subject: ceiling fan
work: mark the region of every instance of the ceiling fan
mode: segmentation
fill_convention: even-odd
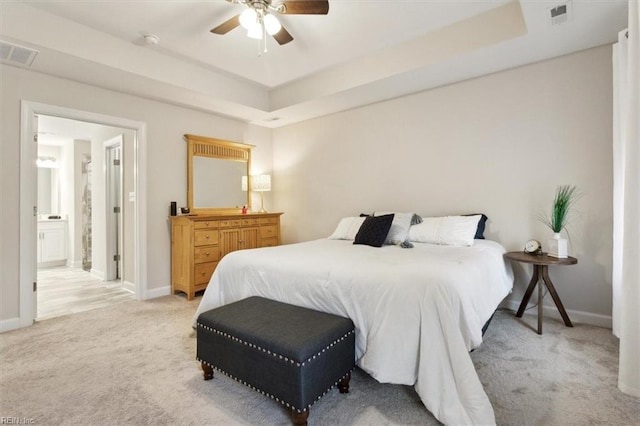
[[[329,4],[328,0],[301,0],[297,1],[275,0],[226,0],[231,3],[245,5],[247,9],[214,28],[209,31],[213,33],[223,35],[235,28],[241,26],[247,29],[247,35],[252,38],[262,40],[269,34],[281,45],[287,44],[293,40],[292,35],[281,25],[275,14],[291,15],[298,14],[311,14],[324,15],[328,14],[329,8]]]

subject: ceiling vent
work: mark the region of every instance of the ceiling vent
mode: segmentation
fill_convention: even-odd
[[[569,0],[569,2],[557,5],[549,10],[550,17],[552,26],[561,25],[567,23],[571,19],[572,13],[572,4]]]
[[[18,65],[30,67],[39,51],[28,48],[0,40],[0,60],[16,65]]]

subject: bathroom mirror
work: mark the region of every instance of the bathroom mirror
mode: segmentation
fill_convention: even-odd
[[[187,134],[183,136],[187,139],[188,150],[187,159],[188,179],[187,204],[192,214],[216,214],[239,213],[244,205],[250,209],[250,191],[243,191],[242,184],[242,176],[249,176],[251,151],[252,146],[224,140]]]
[[[59,187],[59,168],[39,167],[37,169],[37,182],[38,200],[37,204],[38,208],[38,213],[44,215],[51,215],[60,214],[59,202],[60,198]]]

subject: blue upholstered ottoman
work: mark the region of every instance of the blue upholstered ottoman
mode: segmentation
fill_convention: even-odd
[[[202,313],[197,319],[197,358],[201,363],[205,380],[213,379],[213,369],[219,371],[286,406],[291,412],[294,424],[306,424],[310,406],[337,384],[341,393],[348,392],[351,371],[355,365],[355,332],[353,322],[349,319],[258,297],[251,297]]]

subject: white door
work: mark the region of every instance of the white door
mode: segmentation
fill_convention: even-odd
[[[107,256],[106,263],[105,280],[110,281],[119,280],[122,276],[122,268],[123,240],[122,236],[123,222],[122,208],[123,204],[122,199],[122,150],[123,134],[118,136],[105,142],[105,170],[107,218],[106,222],[107,226],[107,248],[106,252]]]

